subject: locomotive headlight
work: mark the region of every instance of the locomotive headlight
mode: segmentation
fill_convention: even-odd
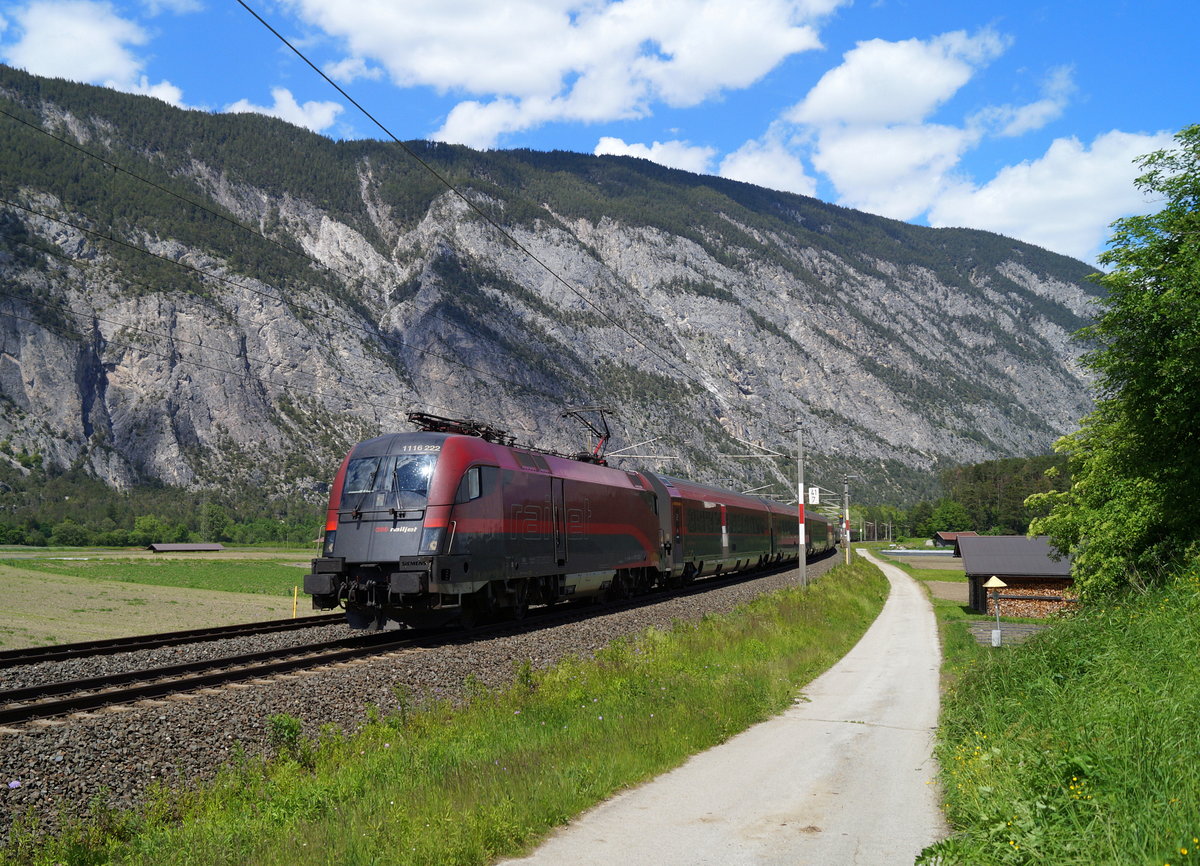
[[[325,533],[324,546],[323,551],[325,555],[331,555],[334,551],[334,543],[336,534],[336,530],[332,530]]]
[[[442,542],[444,535],[444,529],[440,527],[426,527],[423,529],[419,552],[423,554],[437,554],[445,552],[442,548]]]

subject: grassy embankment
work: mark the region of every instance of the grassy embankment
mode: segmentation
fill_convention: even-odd
[[[974,645],[961,619],[939,604],[946,654],[946,683],[938,746],[947,816],[957,833],[929,851],[921,862],[943,864],[1170,864],[1200,863],[1200,628],[1200,567],[1199,563],[1166,588],[1107,604],[1095,604],[1024,644],[995,650]]]
[[[517,853],[589,806],[681,763],[685,758],[787,708],[803,685],[828,668],[854,644],[882,607],[888,585],[876,568],[862,561],[832,571],[811,587],[770,594],[729,614],[646,634],[607,648],[591,660],[570,659],[547,671],[517,670],[514,685],[498,693],[477,689],[464,705],[415,707],[407,695],[398,692],[395,704],[378,710],[364,732],[347,740],[333,734],[313,742],[301,736],[298,720],[279,716],[270,720],[280,756],[272,762],[247,761],[224,772],[216,782],[193,794],[162,793],[152,806],[136,814],[104,816],[39,848],[18,840],[10,853],[18,862],[290,863],[485,863],[496,856]]]

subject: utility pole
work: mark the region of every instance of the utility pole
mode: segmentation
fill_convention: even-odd
[[[806,493],[805,489],[803,439],[802,428],[797,418],[796,434],[797,450],[798,498],[798,532],[799,546],[798,555],[801,586],[807,586],[806,557],[806,516],[805,511]]]
[[[861,477],[856,475],[844,475],[843,496],[844,519],[843,524],[843,536],[845,555],[845,564],[849,565],[851,561],[851,535],[849,479],[853,478],[857,479]]]

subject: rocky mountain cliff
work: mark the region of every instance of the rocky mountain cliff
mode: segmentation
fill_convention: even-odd
[[[691,175],[635,159],[521,151],[485,152],[427,143],[334,142],[266,117],[182,111],[148,98],[32,76],[0,66],[0,459],[19,472],[40,459],[49,467],[78,467],[120,487],[151,479],[186,486],[251,485],[270,493],[327,480],[349,443],[385,430],[406,429],[407,410],[480,419],[542,446],[575,452],[586,444],[585,431],[560,414],[580,404],[611,406],[615,449],[654,439],[633,451],[678,457],[613,462],[750,488],[795,477],[791,461],[741,459],[744,438],[791,452],[797,420],[803,425],[810,482],[839,489],[842,473],[858,474],[856,500],[898,502],[929,491],[932,467],[1044,451],[1091,407],[1070,334],[1086,322],[1096,293],[1083,263],[990,233],[918,227],[714,177]]]

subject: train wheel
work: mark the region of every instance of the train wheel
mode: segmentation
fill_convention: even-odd
[[[651,591],[653,583],[653,578],[651,570],[647,568],[638,569],[634,584],[633,590],[635,595],[644,595]]]
[[[625,574],[619,573],[614,576],[604,596],[604,601],[609,602],[613,602],[625,600],[630,596],[628,578]]]
[[[539,595],[537,600],[548,607],[553,606],[561,600],[559,592],[559,584],[562,578],[552,576],[541,579],[539,590]]]

